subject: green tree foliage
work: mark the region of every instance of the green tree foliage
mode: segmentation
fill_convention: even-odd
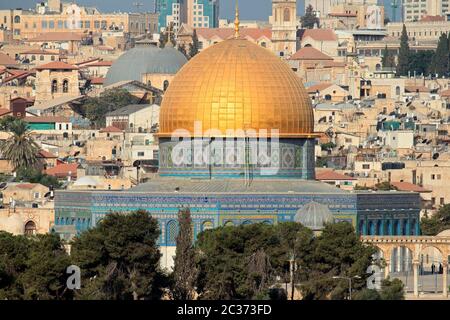
[[[17,175],[15,181],[18,182],[22,182],[39,183],[45,186],[50,187],[52,186],[56,189],[62,186],[61,185],[61,184],[56,177],[45,174],[40,171],[40,170],[32,168],[22,168],[17,171]]]
[[[128,214],[112,213],[107,215],[97,226],[81,234],[73,241],[71,254],[73,263],[82,269],[82,287],[76,298],[84,299],[125,300],[160,299],[162,294],[161,288],[167,285],[165,277],[160,269],[159,263],[161,255],[157,245],[157,240],[159,236],[158,222],[145,211],[139,211]]]
[[[429,236],[434,236],[445,230],[450,229],[450,204],[444,204],[433,216],[429,217],[426,214],[421,220],[421,226],[422,234]]]
[[[398,279],[393,279],[392,281],[388,278],[389,279],[384,279],[381,284],[381,289],[380,296],[382,300],[404,300],[404,284]]]
[[[409,68],[410,64],[410,50],[408,40],[409,42],[409,40],[407,32],[406,27],[407,26],[403,25],[402,33],[401,35],[400,42],[400,46],[398,58],[397,71],[397,75],[401,76],[405,76],[408,75]]]
[[[434,52],[430,50],[425,51],[411,52],[410,57],[410,69],[411,73],[416,73],[416,75],[427,75],[429,74],[432,63],[433,55],[434,57]]]
[[[384,182],[382,182],[375,185],[375,190],[384,191],[397,190],[397,188],[388,182],[386,181]]]
[[[312,299],[316,300],[329,299],[343,299],[347,298],[349,290],[348,285],[348,281],[344,279],[333,279],[334,276],[347,277],[353,277],[358,276],[361,278],[353,280],[352,288],[355,293],[363,289],[366,285],[366,271],[373,261],[372,256],[376,251],[375,247],[368,246],[362,243],[356,233],[352,225],[345,222],[338,222],[340,223],[330,224],[325,227],[321,235],[316,239],[311,257],[307,280],[302,287],[302,291],[305,299]]]
[[[125,89],[112,89],[101,93],[99,97],[89,97],[85,100],[83,104],[78,107],[78,111],[84,116],[90,120],[97,128],[104,127],[106,122],[105,115],[108,113],[116,110],[131,104],[139,104],[139,99],[132,95]]]
[[[194,28],[192,39],[192,43],[189,44],[189,57],[192,58],[199,53],[199,42],[196,30]]]
[[[432,59],[430,67],[430,71],[434,74],[438,74],[440,76],[445,75],[449,70],[449,42],[446,34],[445,33],[440,36],[437,48]]]
[[[382,64],[383,68],[394,68],[395,66],[395,58],[388,49],[387,45],[386,45],[383,51],[382,56]]]
[[[331,150],[336,147],[336,144],[332,142],[327,142],[329,143],[325,143],[321,144],[321,149],[324,150]]]
[[[189,209],[182,209],[178,215],[178,221],[180,228],[179,233],[176,239],[176,254],[174,262],[174,267],[173,276],[174,280],[173,297],[177,300],[191,300],[195,298],[195,285],[198,273],[195,258],[195,250],[193,246],[193,228],[192,221]]]
[[[22,168],[36,168],[39,164],[38,153],[40,149],[32,137],[28,127],[27,123],[21,120],[15,120],[8,125],[11,136],[0,143],[0,152],[4,158],[10,161],[15,171]]]
[[[0,131],[10,131],[10,127],[13,122],[17,120],[14,116],[8,115],[7,116],[0,118]]]
[[[0,232],[0,299],[19,300],[43,300],[70,299],[73,292],[66,290],[66,269],[70,264],[70,259],[63,247],[62,243],[58,236],[51,234],[28,237],[24,236],[14,236],[5,232]]]
[[[381,300],[381,296],[379,292],[377,290],[364,288],[360,291],[354,294],[352,297],[353,300]]]
[[[59,237],[53,234],[38,235],[30,241],[31,250],[27,260],[25,273],[21,274],[20,278],[24,291],[24,299],[31,300],[53,300],[68,299],[72,297],[72,291],[68,290],[66,284],[67,277],[66,270],[70,263],[70,259],[63,246]]]
[[[199,235],[196,247],[198,251],[199,279],[197,283],[198,291],[201,299],[238,299],[269,298],[269,286],[274,283],[275,276],[285,277],[288,271],[289,261],[293,256],[300,265],[307,258],[313,238],[312,232],[299,224],[293,223],[284,223],[273,226],[264,224],[255,224],[236,227],[223,227],[203,232]],[[302,269],[304,273],[308,269]]]
[[[311,4],[306,8],[305,13],[305,14],[301,19],[302,28],[309,29],[315,28],[313,27],[318,24],[319,24],[319,20],[315,14],[314,15],[314,10]]]

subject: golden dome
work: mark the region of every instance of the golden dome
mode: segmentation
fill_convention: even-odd
[[[202,127],[201,136],[208,130],[220,130],[223,136],[227,136],[227,130],[244,130],[253,129],[257,131],[267,128],[269,135],[272,129],[278,129],[280,137],[314,137],[313,131],[314,125],[312,105],[301,81],[286,63],[282,61],[270,51],[244,39],[230,39],[214,45],[197,55],[178,72],[165,94],[162,103],[160,117],[160,131],[159,136],[171,136],[175,130],[183,129],[189,131],[191,136],[198,135],[194,130],[195,121],[201,121]]]

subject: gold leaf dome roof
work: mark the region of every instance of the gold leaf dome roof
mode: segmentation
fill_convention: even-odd
[[[253,129],[257,131],[266,129],[270,135],[271,129],[279,129],[279,137],[313,137],[314,125],[312,104],[301,81],[290,68],[288,64],[282,61],[267,49],[244,39],[230,39],[214,45],[198,54],[179,71],[171,83],[163,98],[160,115],[160,136],[171,136],[174,131],[182,129],[189,131],[191,136],[208,136],[207,130],[220,130],[222,136],[230,136],[226,130],[244,130]],[[202,131],[194,130],[195,121],[201,121]]]

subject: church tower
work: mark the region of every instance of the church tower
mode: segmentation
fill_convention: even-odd
[[[272,46],[275,53],[280,56],[287,57],[293,55],[297,50],[297,0],[272,0],[272,15],[269,20],[272,26]]]

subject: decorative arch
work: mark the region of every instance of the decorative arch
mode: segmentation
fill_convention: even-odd
[[[37,230],[36,223],[34,221],[30,220],[26,222],[24,230],[26,236],[27,235],[35,235]]]
[[[58,82],[55,78],[53,81],[52,79],[51,86],[51,92],[53,93],[57,93],[58,91]]]
[[[69,91],[69,81],[68,79],[64,79],[63,82],[63,93],[68,93]]]
[[[175,245],[176,243],[176,239],[178,232],[178,226],[177,222],[178,221],[172,220],[168,222],[166,226],[166,244],[169,245]]]

